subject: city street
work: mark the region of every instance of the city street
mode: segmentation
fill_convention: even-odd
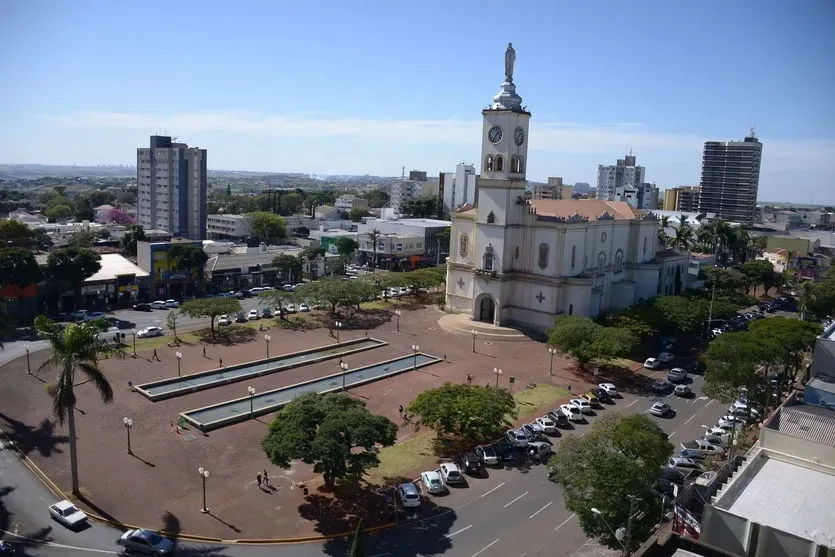
[[[575,516],[566,510],[558,486],[547,480],[544,465],[526,469],[490,470],[489,478],[468,478],[469,488],[455,488],[437,503],[445,508],[438,515],[412,521],[401,512],[399,527],[366,537],[366,554],[372,556],[443,555],[469,557],[511,556],[526,557],[562,555],[576,557],[614,555],[586,538]],[[27,471],[13,451],[3,450],[0,454],[0,494],[10,489],[0,500],[9,514],[2,524],[8,531],[42,540],[42,544],[24,549],[27,555],[78,555],[96,553],[119,553],[119,547],[115,543],[119,533],[114,529],[96,524],[81,532],[73,533],[49,520],[46,508],[53,496]],[[701,395],[702,377],[694,375],[692,388],[696,396],[690,399],[679,399],[670,394],[665,397],[676,412],[671,418],[653,418],[669,435],[674,444],[694,439],[702,434],[702,424],[710,425],[724,412],[724,406]],[[178,553],[253,556],[275,554],[275,548],[255,546],[217,546],[180,541]],[[281,554],[293,557],[316,555],[344,555],[347,544],[343,539],[321,543],[290,544],[281,547]],[[646,412],[656,396],[627,395],[597,412]],[[579,424],[571,434],[583,435],[590,428],[590,424]],[[652,375],[660,378],[665,372],[658,371]]]

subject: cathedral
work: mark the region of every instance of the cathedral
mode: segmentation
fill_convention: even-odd
[[[525,197],[530,113],[517,93],[513,78],[515,51],[509,43],[505,56],[505,79],[489,107],[483,110],[481,173],[477,179],[476,206],[464,205],[453,212],[450,251],[447,266],[446,311],[470,314],[474,320],[500,325],[545,332],[559,315],[594,316],[623,308],[663,293],[679,293],[687,275],[688,256],[671,250],[657,252],[658,219],[651,213],[633,208],[628,203],[597,200],[530,200]]]

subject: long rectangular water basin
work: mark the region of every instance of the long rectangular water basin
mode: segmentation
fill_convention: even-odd
[[[387,342],[372,338],[362,338],[282,355],[271,358],[196,373],[143,384],[133,387],[136,391],[154,402],[255,377],[270,374],[305,365],[328,360],[384,346]]]
[[[354,387],[398,374],[434,364],[444,360],[421,352],[414,355],[409,355],[351,370],[277,389],[180,413],[180,416],[202,431],[214,430],[259,416],[275,412],[290,402],[297,396],[311,392],[326,393],[338,391],[347,388]]]

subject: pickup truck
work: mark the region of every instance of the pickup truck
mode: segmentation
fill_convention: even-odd
[[[722,454],[726,451],[720,446],[712,444],[703,439],[697,439],[689,442],[682,442],[680,445],[683,450],[691,450],[698,451],[706,455],[715,455]]]

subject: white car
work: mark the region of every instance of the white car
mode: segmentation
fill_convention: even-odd
[[[711,443],[703,439],[696,439],[688,443],[682,443],[681,446],[685,449],[691,449],[700,451],[705,454],[710,455],[720,455],[725,453],[726,451],[724,447],[718,444]]]
[[[153,309],[165,309],[166,307],[166,302],[162,300],[158,300],[150,303],[150,307]]]
[[[137,338],[149,338],[163,336],[163,331],[161,327],[155,326],[150,326],[137,332],[136,335]]]
[[[582,422],[584,418],[579,408],[573,405],[569,404],[564,404],[559,407],[562,414],[566,416],[569,421],[578,422]]]
[[[170,299],[165,301],[165,307],[170,309],[177,308],[181,305],[176,300]]]
[[[248,312],[248,314],[247,319],[251,321],[253,320],[257,320],[260,318],[259,314],[257,310],[253,309]]]
[[[671,457],[668,462],[668,467],[677,469],[687,475],[696,472],[700,473],[704,472],[704,469],[701,465],[690,459],[681,457]]]
[[[294,304],[290,303],[286,305],[285,310],[287,313],[291,314],[296,313],[296,308]]]
[[[529,436],[523,430],[520,429],[516,430],[509,430],[506,432],[506,436],[510,442],[514,444],[514,446],[519,447],[526,447],[531,440]]]
[[[602,383],[597,386],[607,393],[611,397],[615,397],[619,396],[618,391],[614,384],[610,383]]]
[[[722,329],[718,328],[714,328],[711,330],[711,334],[713,338],[720,336],[723,332]]]
[[[680,384],[675,387],[674,391],[674,395],[682,397],[686,397],[691,394],[691,390],[689,386],[684,384]]]
[[[229,316],[224,314],[219,316],[217,322],[218,326],[224,326],[229,325],[233,322],[229,319]]]
[[[575,406],[584,414],[590,414],[594,412],[594,411],[591,405],[587,400],[580,398],[574,398],[569,401],[569,404]]]
[[[665,417],[672,411],[671,407],[667,404],[662,402],[656,402],[649,408],[649,413],[655,416],[661,417]]]
[[[444,493],[446,489],[441,479],[440,474],[436,471],[427,471],[421,473],[421,482],[425,491],[431,494],[437,494]]]
[[[668,363],[672,362],[675,358],[674,354],[670,352],[663,352],[659,354],[658,359],[663,363]]]
[[[724,448],[728,447],[729,440],[729,436],[725,432],[717,433],[713,433],[706,433],[700,439],[708,443]]]
[[[444,483],[448,485],[451,484],[459,484],[465,482],[464,478],[457,465],[453,463],[444,463],[440,465],[439,471]]]
[[[529,456],[535,460],[540,460],[545,456],[552,452],[552,447],[549,443],[541,441],[537,441],[529,444],[526,451]]]
[[[654,370],[660,367],[661,363],[659,359],[652,357],[645,359],[644,366],[645,368]]]
[[[546,416],[541,417],[536,419],[536,421],[542,428],[544,433],[548,434],[552,434],[556,432],[556,424],[550,417]]]
[[[397,493],[403,507],[413,508],[416,507],[420,507],[421,503],[420,493],[413,483],[405,483],[397,486]]]
[[[126,553],[135,551],[141,553],[145,553],[157,557],[169,554],[172,550],[174,546],[173,542],[155,532],[144,529],[127,530],[117,542],[124,547]]]
[[[86,514],[75,506],[74,504],[67,500],[61,500],[49,506],[49,512],[51,517],[65,526],[71,528],[77,527],[87,522],[88,518]]]
[[[310,310],[310,308],[307,303],[300,303],[298,307],[298,311],[301,312],[309,312]]]

